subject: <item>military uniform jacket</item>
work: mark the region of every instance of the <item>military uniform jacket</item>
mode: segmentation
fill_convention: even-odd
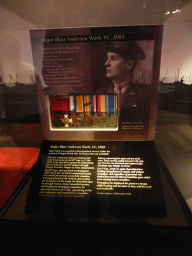
[[[135,84],[132,82],[126,89],[126,91],[120,96],[119,101],[120,117],[122,121],[127,120],[147,122],[149,118],[150,104],[150,90],[148,86],[144,84],[138,84],[140,83]],[[112,85],[108,87],[101,88],[98,90],[98,94],[107,94],[114,93],[114,85]]]

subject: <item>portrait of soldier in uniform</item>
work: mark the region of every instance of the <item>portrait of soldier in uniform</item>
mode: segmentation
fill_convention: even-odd
[[[133,83],[133,72],[138,62],[144,60],[146,57],[145,53],[141,47],[137,43],[133,41],[117,41],[112,43],[112,44],[105,48],[107,58],[105,62],[106,76],[110,81],[109,85],[101,87],[98,91],[100,94],[111,93],[116,93],[118,96],[119,116],[122,121],[126,120],[135,121],[139,121],[146,122],[149,116],[150,96],[150,91],[149,87],[145,84],[137,83],[139,82]]]

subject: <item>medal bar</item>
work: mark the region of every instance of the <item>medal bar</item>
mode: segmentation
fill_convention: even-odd
[[[50,109],[50,113],[51,123],[53,128],[59,128],[57,127],[66,128],[110,128],[117,127],[117,94],[108,94],[106,95],[76,95],[62,96],[58,95],[49,97]]]

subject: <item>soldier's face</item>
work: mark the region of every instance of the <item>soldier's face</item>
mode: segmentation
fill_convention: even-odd
[[[126,64],[128,64],[121,55],[118,54],[113,52],[108,52],[107,55],[107,61],[105,62],[106,70],[106,74],[108,78],[121,78],[127,72],[128,68],[127,69],[128,65]]]

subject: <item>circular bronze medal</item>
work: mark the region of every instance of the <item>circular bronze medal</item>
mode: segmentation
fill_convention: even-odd
[[[85,127],[86,125],[86,121],[85,117],[83,117],[80,119],[79,126],[81,127]]]
[[[100,116],[99,118],[96,114],[93,118],[93,127],[99,127],[100,125]]]
[[[85,117],[86,121],[86,126],[90,127],[93,126],[93,118],[90,116],[88,115]]]
[[[107,127],[109,124],[108,117],[104,115],[101,117],[100,118],[100,126],[103,127]]]
[[[111,115],[109,119],[109,126],[113,127],[117,125],[117,118],[112,115]]]

